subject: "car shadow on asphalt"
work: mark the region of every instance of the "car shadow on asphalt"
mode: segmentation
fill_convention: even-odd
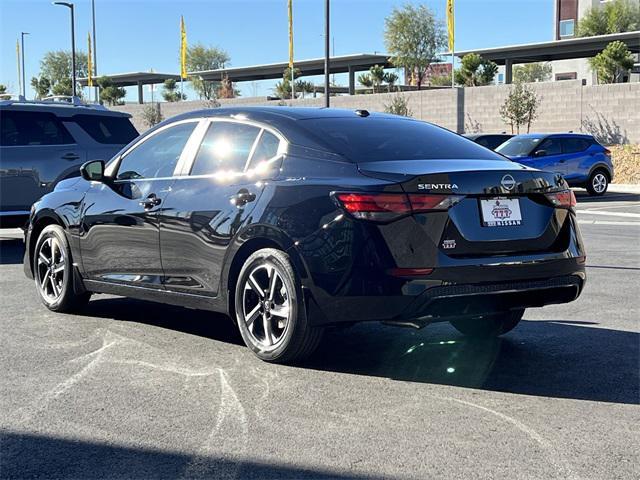
[[[225,458],[201,455],[190,455],[180,452],[142,448],[98,442],[25,433],[9,432],[0,433],[0,454],[2,458],[2,479],[51,478],[87,479],[91,478],[128,479],[223,478],[264,479],[335,479],[339,480],[381,478],[374,475],[359,475],[301,466],[268,463],[234,457]]]
[[[598,328],[597,322],[561,320],[523,320],[516,329],[503,337],[483,340],[466,338],[458,333],[449,324],[434,324],[420,331],[401,329],[374,324],[360,324],[348,330],[329,332],[315,355],[305,363],[305,368],[384,377],[402,381],[440,384],[527,395],[633,404],[640,403],[640,333]]]
[[[618,202],[640,202],[640,194],[635,193],[609,192],[601,196],[591,196],[584,190],[574,190],[574,191],[578,204],[583,203],[595,203]]]
[[[421,330],[385,326],[376,322],[359,324],[347,329],[329,328],[316,353],[297,367],[309,369],[388,378],[401,381],[439,384],[518,394],[632,404],[640,403],[640,333],[599,328],[598,322],[586,320],[523,320],[515,330],[500,338],[482,340],[465,338],[446,323],[430,325]],[[229,318],[221,314],[123,298],[97,298],[91,301],[84,315],[145,324],[199,336],[235,345],[243,345],[240,335]],[[252,353],[245,349],[246,361],[253,362]]]

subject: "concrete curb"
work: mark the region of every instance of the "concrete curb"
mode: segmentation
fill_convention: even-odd
[[[640,194],[640,184],[610,184],[608,188],[608,192],[617,193],[621,193]]]

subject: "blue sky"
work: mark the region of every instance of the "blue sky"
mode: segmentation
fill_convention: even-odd
[[[225,49],[230,54],[232,66],[240,66],[285,61],[288,55],[287,0],[96,0],[97,32],[97,57],[99,74],[141,71],[178,72],[179,32],[179,16],[184,14],[189,43],[200,42]],[[456,50],[551,40],[553,28],[553,0],[456,0]],[[68,9],[51,5],[50,0],[0,0],[0,83],[8,85],[10,91],[18,91],[15,43],[21,31],[31,32],[25,39],[27,84],[38,73],[40,59],[48,50],[70,49],[69,16]],[[402,0],[332,0],[332,32],[336,54],[384,52],[384,21],[394,7],[407,3]],[[324,2],[320,0],[294,0],[294,23],[295,57],[301,59],[323,57]],[[76,0],[76,49],[86,50],[87,34],[91,27],[91,0]],[[243,96],[270,94],[273,82],[264,82],[239,84]],[[444,20],[446,0],[413,1],[425,4]],[[131,89],[126,100],[133,101],[136,95]],[[337,76],[338,83],[346,83],[344,76]],[[190,99],[195,96],[187,89]],[[32,95],[28,86],[27,97]]]

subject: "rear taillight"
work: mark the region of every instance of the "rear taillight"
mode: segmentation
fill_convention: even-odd
[[[609,149],[605,148],[604,147],[603,153],[607,156],[611,156],[611,151]]]
[[[547,199],[552,203],[554,207],[561,208],[571,208],[575,207],[577,203],[575,195],[572,190],[566,190],[559,192],[546,194]]]
[[[375,221],[389,221],[409,214],[421,212],[446,210],[457,203],[463,197],[454,195],[436,195],[393,193],[336,193],[335,197],[344,209],[353,216],[357,218]]]

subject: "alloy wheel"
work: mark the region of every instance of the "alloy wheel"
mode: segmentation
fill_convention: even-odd
[[[63,291],[65,279],[65,255],[59,241],[52,236],[45,239],[42,243],[37,253],[37,275],[39,287],[44,298],[50,302],[54,302],[59,299]]]
[[[253,268],[244,281],[242,304],[243,321],[245,322],[247,329],[253,340],[260,345],[262,349],[269,351],[275,349],[285,336],[290,324],[291,313],[290,296],[286,285],[280,272],[272,263],[265,262]]]
[[[602,193],[606,190],[607,184],[607,180],[606,176],[602,173],[598,173],[593,177],[592,184],[593,190],[597,193]]]

